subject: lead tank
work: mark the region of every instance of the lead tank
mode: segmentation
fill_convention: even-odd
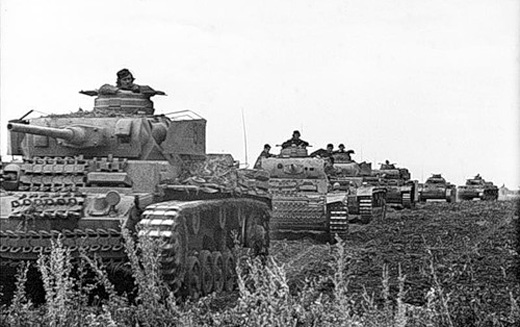
[[[473,178],[467,179],[466,185],[458,187],[458,193],[459,199],[464,200],[472,200],[476,198],[485,201],[494,201],[498,199],[499,192],[498,187],[491,182],[487,182],[478,174]]]
[[[336,234],[343,238],[348,231],[348,216],[347,199],[348,193],[340,190],[332,190],[325,170],[329,167],[325,159],[308,156],[307,149],[293,146],[281,150],[280,155],[267,158],[260,158],[260,167],[269,173],[269,190],[271,194],[273,210],[271,220],[271,235],[276,238],[296,236],[311,235],[321,239],[333,240]]]
[[[93,111],[84,111],[63,115],[53,115],[32,119],[23,119],[9,122],[9,154],[21,159],[2,163],[0,205],[0,258],[3,266],[12,266],[24,260],[35,261],[40,254],[50,253],[51,240],[61,235],[65,246],[76,256],[79,250],[98,255],[109,265],[118,268],[126,259],[120,227],[128,228],[137,238],[147,235],[166,241],[161,250],[161,266],[163,277],[174,292],[181,291],[194,297],[214,291],[231,290],[235,284],[232,230],[236,231],[238,240],[242,246],[252,248],[258,253],[266,253],[269,245],[270,202],[265,174],[252,170],[241,170],[230,155],[207,155],[205,147],[206,133],[206,120],[193,113],[186,111],[156,116],[150,96],[119,90],[117,94],[97,96]],[[89,96],[98,94],[90,90]]]
[[[446,181],[446,179],[440,174],[432,174],[432,176],[428,178],[424,184],[419,184],[419,199],[421,202],[425,202],[428,200],[444,200],[449,203],[456,201],[456,186]]]

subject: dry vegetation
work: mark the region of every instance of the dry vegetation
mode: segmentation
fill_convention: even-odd
[[[25,290],[28,267],[20,269],[16,291],[10,305],[3,307],[0,325],[21,326],[319,326],[516,326],[520,320],[520,284],[519,247],[520,223],[513,202],[465,202],[456,204],[428,203],[415,209],[391,212],[385,221],[377,221],[365,226],[353,226],[348,240],[332,247],[309,240],[272,242],[271,256],[263,261],[251,258],[245,253],[237,253],[240,257],[238,291],[232,294],[215,295],[193,302],[177,301],[161,283],[157,270],[156,243],[147,242],[136,245],[128,238],[127,245],[135,290],[130,296],[116,292],[106,273],[97,261],[86,258],[74,268],[70,262],[70,254],[58,243],[50,256],[39,258],[38,268],[43,278],[45,302],[37,307]]]

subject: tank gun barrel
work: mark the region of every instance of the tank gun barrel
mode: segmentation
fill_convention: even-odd
[[[74,138],[74,131],[70,129],[64,128],[56,128],[37,126],[24,124],[14,123],[10,123],[6,126],[8,130],[15,132],[40,135],[49,136],[54,138],[58,138],[63,139],[68,141]]]
[[[78,126],[72,126],[64,128],[55,128],[15,123],[8,123],[7,129],[13,132],[17,132],[21,133],[48,136],[53,138],[65,140],[67,142],[73,144],[80,144],[85,142],[88,133],[86,133],[85,129]]]

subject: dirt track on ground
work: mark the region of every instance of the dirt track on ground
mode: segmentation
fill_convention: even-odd
[[[515,214],[515,203],[510,201],[490,202],[475,202],[448,203],[437,202],[422,204],[411,210],[390,211],[384,221],[374,221],[368,225],[352,225],[346,244],[348,262],[346,272],[349,279],[349,287],[354,300],[366,294],[373,295],[376,302],[381,300],[383,266],[388,268],[391,295],[396,296],[399,272],[406,277],[405,284],[407,292],[405,302],[416,305],[424,305],[428,291],[435,285],[440,285],[449,296],[450,303],[455,310],[465,311],[479,309],[488,312],[503,312],[510,309],[510,293],[518,299],[520,295],[520,271],[518,241],[518,213]],[[329,246],[306,239],[295,241],[273,241],[271,252],[279,261],[285,263],[289,281],[293,288],[298,289],[305,283],[305,279],[332,274],[333,255]]]

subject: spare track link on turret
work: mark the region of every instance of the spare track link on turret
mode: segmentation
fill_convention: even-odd
[[[266,252],[269,244],[268,234],[269,214],[269,209],[267,205],[261,202],[249,199],[219,199],[184,202],[178,201],[172,201],[151,205],[146,208],[138,225],[138,231],[139,239],[146,236],[164,240],[161,250],[161,269],[163,278],[174,292],[182,291],[193,298],[213,292],[219,292],[223,290],[232,290],[235,286],[236,281],[234,264],[232,231],[236,230],[240,246],[252,248],[258,253]]]

